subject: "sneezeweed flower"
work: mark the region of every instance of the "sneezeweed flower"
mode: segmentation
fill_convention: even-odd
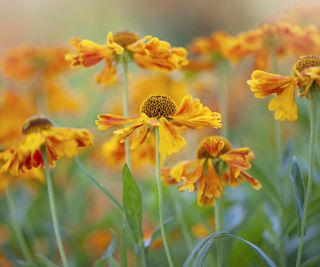
[[[228,185],[235,187],[241,182],[249,182],[254,189],[260,189],[261,185],[259,181],[253,178],[246,172],[251,166],[250,162],[253,158],[253,152],[247,147],[237,148],[233,148],[228,140],[220,136],[210,136],[203,139],[200,143],[197,150],[197,159],[182,162],[171,168],[164,168],[162,172],[163,179],[169,184],[179,184],[179,191],[183,191],[188,190],[189,192],[198,191],[198,195],[197,197],[199,205],[214,205],[215,198],[220,198],[223,192],[223,188]]]
[[[79,152],[79,148],[89,147],[92,143],[92,136],[88,130],[82,129],[62,128],[54,127],[51,121],[43,117],[33,117],[26,121],[22,129],[23,136],[20,142],[12,146],[0,153],[0,173],[16,176],[34,168],[44,168],[44,161],[42,151],[45,151],[47,157],[50,165],[53,167],[56,161],[63,156],[71,158],[76,156]]]
[[[69,64],[65,61],[64,57],[68,50],[66,47],[60,46],[21,46],[23,47],[14,48],[6,52],[0,62],[0,67],[2,70],[5,77],[15,82],[15,86],[30,99],[35,107],[40,103],[39,99],[43,98],[46,101],[40,101],[48,104],[43,110],[53,113],[69,111],[74,112],[80,110],[81,99],[64,88],[60,80],[61,76],[69,71]]]
[[[76,66],[91,67],[102,61],[106,63],[101,73],[97,75],[96,79],[97,83],[107,86],[112,85],[117,82],[116,68],[115,65],[119,62],[121,57],[125,58],[126,61],[133,61],[140,67],[146,69],[155,70],[170,71],[178,69],[187,64],[187,51],[183,48],[177,47],[173,47],[167,42],[158,39],[158,38],[150,36],[141,37],[136,33],[125,31],[114,34],[111,32],[108,33],[106,43],[100,45],[89,40],[71,39],[70,44],[76,49],[76,53],[70,53],[66,55],[66,59],[70,61],[72,66]]]
[[[299,56],[316,53],[319,51],[320,37],[318,30],[312,25],[304,27],[284,22],[277,22],[273,23],[266,23],[255,29],[246,32],[240,33],[234,37],[235,41],[229,50],[229,60],[234,63],[238,62],[242,59],[250,55],[254,56],[254,69],[267,70],[270,68],[271,58],[274,56],[278,59],[291,55]]]
[[[179,133],[176,128],[179,127],[185,127],[195,129],[206,127],[221,128],[221,113],[211,111],[208,107],[205,107],[201,104],[199,99],[194,99],[190,96],[185,96],[182,100],[180,105],[177,109],[176,103],[168,96],[158,95],[156,96],[151,96],[144,101],[141,106],[141,114],[139,118],[127,118],[119,115],[105,114],[99,115],[96,123],[99,130],[106,130],[112,127],[121,126],[128,124],[130,125],[120,130],[114,131],[114,135],[122,142],[128,137],[132,135],[135,131],[139,129],[137,135],[132,137],[131,149],[134,149],[143,143],[150,134],[154,134],[154,129],[156,126],[159,130],[160,140],[160,152],[163,157],[179,151],[185,144],[185,140]]]
[[[272,94],[277,95],[269,103],[269,111],[275,111],[274,118],[281,121],[287,120],[290,121],[294,121],[298,119],[298,110],[295,97],[296,93],[296,87],[298,90],[298,96],[310,99],[312,91],[314,90],[319,92],[320,80],[320,56],[303,56],[297,60],[292,69],[292,76],[279,75],[257,70],[252,73],[251,80],[247,81],[251,91],[254,93],[256,98],[264,98]]]

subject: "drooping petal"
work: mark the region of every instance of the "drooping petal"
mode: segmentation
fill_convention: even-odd
[[[160,147],[160,154],[165,157],[165,156],[170,155],[173,153],[176,153],[185,146],[185,140],[177,131],[174,127],[166,118],[163,117],[159,119],[159,121]]]
[[[111,86],[117,83],[118,81],[118,79],[116,73],[116,69],[111,60],[106,60],[106,63],[102,70],[96,77],[96,82],[99,84],[106,86]]]
[[[97,116],[99,118],[95,122],[99,130],[106,130],[116,126],[121,126],[132,122],[136,120],[134,119],[130,119],[123,116],[110,114],[101,114]]]
[[[252,186],[254,189],[258,190],[262,188],[262,186],[260,182],[256,179],[252,177],[247,173],[245,172],[241,172],[240,174],[240,178],[244,180],[249,182]]]
[[[193,99],[190,95],[184,97],[176,113],[172,117],[172,123],[178,126],[185,126],[189,128],[198,128],[205,127],[222,128],[221,117],[221,113],[211,111],[208,107],[202,105],[199,99]]]
[[[221,159],[228,163],[228,165],[238,168],[240,168],[247,169],[251,167],[251,165],[249,161],[251,158],[251,152],[250,148],[246,147],[242,148],[232,149],[225,153],[221,155],[220,156]]]

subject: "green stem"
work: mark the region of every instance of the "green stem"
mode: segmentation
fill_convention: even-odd
[[[45,168],[45,172],[47,188],[48,192],[49,202],[53,225],[55,235],[58,248],[62,262],[63,267],[68,267],[68,263],[66,257],[63,245],[58,222],[57,217],[55,203],[53,188],[53,184],[49,167],[46,151],[45,152],[43,148],[42,155],[43,159]]]
[[[17,221],[17,217],[16,208],[13,197],[10,189],[8,185],[5,190],[5,194],[8,205],[11,218],[11,220],[14,232],[22,253],[26,261],[31,262],[32,262],[32,257],[28,247],[20,226],[18,222]]]
[[[128,81],[128,77],[129,73],[128,68],[128,62],[125,56],[125,54],[122,58],[123,74],[123,114],[125,117],[129,117],[129,96],[128,87],[129,89]],[[126,138],[125,143],[125,154],[127,166],[131,169],[130,148],[130,146],[128,138]]]
[[[227,61],[223,61],[219,64],[218,69],[218,75],[220,90],[220,101],[222,117],[223,124],[222,131],[222,135],[227,138],[228,138],[228,110],[229,100],[228,102],[229,95],[227,81],[227,77],[229,69],[227,68],[229,67]]]
[[[176,211],[178,221],[181,228],[182,234],[186,243],[187,248],[189,253],[191,253],[193,247],[193,243],[192,238],[190,234],[184,218],[183,213],[181,206],[180,200],[178,196],[170,190],[171,197],[173,201],[175,208],[175,213]]]
[[[311,92],[311,97],[310,102],[311,100],[310,121],[310,128],[309,151],[309,162],[310,160],[309,166],[308,177],[304,207],[304,214],[301,225],[301,229],[299,239],[298,249],[296,263],[296,267],[298,267],[301,265],[301,261],[304,242],[304,238],[307,224],[308,208],[311,197],[312,187],[312,183],[314,168],[315,145],[317,128],[316,121],[317,123],[317,105],[318,95],[317,97],[318,92],[316,90],[312,90],[316,92]]]
[[[215,226],[215,232],[218,232],[222,230],[222,226],[220,210],[220,204],[218,199],[215,199],[214,208]],[[216,265],[217,267],[221,267],[222,265],[222,254],[223,252],[220,240],[217,240],[216,243]]]
[[[161,169],[161,161],[160,148],[159,150],[160,145],[160,141],[159,128],[157,127],[155,128],[156,140],[156,175],[158,194],[158,195],[159,217],[161,234],[168,262],[170,267],[174,266],[170,252],[168,244],[165,233],[164,223],[163,208],[163,194],[162,190]]]
[[[123,208],[121,204],[111,192],[96,178],[92,175],[80,161],[79,158],[75,158],[75,161],[76,163],[81,169],[89,178],[97,188],[105,194],[117,210],[124,216]]]

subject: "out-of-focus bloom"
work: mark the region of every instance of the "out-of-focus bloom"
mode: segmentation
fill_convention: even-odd
[[[271,100],[269,104],[269,110],[275,111],[274,118],[281,121],[287,120],[292,121],[297,120],[298,116],[297,106],[295,98],[295,88],[299,89],[298,95],[301,97],[305,96],[307,98],[311,98],[311,90],[319,90],[320,82],[320,56],[306,56],[298,58],[292,69],[292,76],[287,76],[268,73],[263,71],[257,70],[252,73],[251,80],[247,81],[251,91],[254,93],[256,98],[264,98],[275,93],[276,97]]]
[[[307,54],[313,54],[319,52],[320,36],[318,30],[313,26],[300,27],[300,26],[284,22],[277,22],[275,23],[264,24],[257,28],[246,32],[241,33],[235,36],[236,41],[229,51],[230,57],[229,59],[233,62],[237,62],[247,56],[253,55],[255,59],[254,69],[265,70],[270,69],[270,62],[273,55],[279,58],[290,55],[299,56]]]
[[[114,131],[114,135],[118,138],[120,142],[124,142],[126,138],[130,136],[138,129],[139,130],[136,136],[132,137],[131,149],[134,149],[143,143],[150,134],[154,134],[154,128],[158,126],[160,137],[160,152],[163,157],[179,151],[185,144],[185,139],[177,132],[176,128],[185,126],[189,128],[196,129],[203,127],[221,128],[221,114],[216,112],[211,111],[208,107],[205,107],[201,104],[199,99],[194,99],[190,96],[185,96],[182,100],[178,110],[175,103],[169,96],[157,96],[151,96],[144,101],[141,106],[141,114],[139,118],[128,118],[121,116],[109,114],[103,114],[98,116],[98,120],[96,122],[99,130],[106,130],[112,127],[121,126],[128,124],[130,125],[120,130]]]
[[[125,31],[114,34],[111,32],[108,33],[106,43],[101,45],[88,40],[82,40],[75,38],[70,41],[70,44],[76,49],[75,53],[66,54],[66,59],[70,61],[72,66],[76,66],[91,67],[104,60],[105,65],[101,73],[96,78],[97,82],[106,86],[114,84],[117,80],[115,64],[119,62],[121,56],[123,56],[123,60],[128,60],[133,59],[136,64],[142,68],[156,70],[172,71],[180,68],[188,63],[186,58],[187,54],[186,49],[178,47],[173,47],[167,42],[163,41],[151,36],[146,36],[142,38],[137,34],[132,32]]]
[[[104,250],[105,251],[112,240],[112,234],[110,231],[103,229],[99,229],[99,230],[92,232],[88,237],[86,241],[87,246],[93,257],[94,258],[102,257],[100,256],[103,255]]]
[[[28,120],[23,127],[23,136],[21,141],[17,144],[10,147],[6,150],[0,153],[0,173],[16,176],[28,170],[35,168],[44,168],[44,163],[41,149],[46,153],[50,165],[54,167],[55,161],[63,156],[72,157],[76,156],[79,152],[79,148],[87,147],[92,144],[92,136],[88,130],[82,129],[62,128],[54,127],[50,120],[42,117],[35,117]]]
[[[26,119],[36,113],[35,108],[31,101],[29,101],[27,97],[23,97],[11,90],[5,90],[2,95],[1,93],[0,104],[0,147],[6,147],[10,145],[18,139],[21,135],[21,126]]]
[[[65,55],[68,51],[67,47],[57,46],[22,46],[24,47],[14,48],[6,52],[0,62],[0,67],[2,70],[5,77],[17,82],[21,82],[22,86],[18,84],[14,85],[32,102],[35,108],[39,102],[39,99],[43,99],[42,103],[46,103],[48,105],[43,109],[52,113],[64,112],[67,111],[74,112],[80,109],[81,100],[79,96],[73,95],[63,88],[59,79],[61,75],[66,73],[70,69],[68,62],[64,59]]]
[[[214,32],[208,37],[199,37],[195,39],[192,43],[190,48],[191,52],[195,54],[196,55],[206,55],[211,57],[212,61],[215,61],[215,59],[221,59],[219,58],[227,59],[227,61],[230,57],[230,51],[233,46],[235,43],[235,39],[231,36],[224,32]]]
[[[209,235],[210,232],[209,231],[203,224],[198,223],[198,224],[193,225],[191,229],[192,232],[195,237],[199,239],[203,238]]]
[[[179,184],[179,191],[189,190],[189,192],[198,191],[198,205],[214,205],[214,199],[221,197],[223,191],[223,187],[227,185],[236,186],[241,182],[247,181],[251,184],[253,188],[258,189],[262,188],[260,182],[253,178],[246,172],[251,166],[250,162],[253,158],[253,153],[248,147],[236,148],[232,148],[228,140],[220,136],[210,136],[203,139],[197,149],[197,159],[178,163],[175,167],[169,168],[164,168],[162,174],[165,181],[170,184]]]
[[[0,253],[0,266],[5,267],[14,267],[14,266],[4,254],[3,255],[1,251]]]
[[[8,51],[4,54],[3,58],[0,62],[0,66],[2,69],[5,76],[14,80],[21,81],[25,81],[33,78],[37,75],[42,76],[46,78],[51,78],[61,74],[67,71],[69,67],[67,62],[64,60],[64,56],[68,51],[67,47],[57,46],[21,46],[23,47],[14,48]]]

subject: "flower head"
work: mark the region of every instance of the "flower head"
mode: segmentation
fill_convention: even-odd
[[[277,95],[269,102],[269,110],[275,111],[274,119],[282,121],[286,120],[293,121],[297,120],[298,116],[298,111],[295,96],[295,88],[298,88],[300,97],[304,96],[310,99],[311,95],[311,90],[319,90],[320,80],[320,56],[303,56],[298,59],[294,65],[292,70],[293,74],[290,76],[279,75],[257,70],[252,73],[251,80],[247,81],[251,91],[254,93],[256,98],[264,98],[272,94]]]
[[[175,128],[184,126],[189,128],[196,129],[203,127],[221,128],[221,114],[216,112],[211,111],[208,107],[205,107],[201,104],[199,99],[194,99],[190,96],[185,96],[181,102],[180,106],[178,108],[174,101],[168,96],[151,96],[145,100],[141,106],[141,114],[139,118],[126,118],[122,116],[107,114],[99,115],[96,123],[99,130],[106,130],[112,127],[121,126],[128,124],[129,126],[119,130],[114,131],[115,136],[122,142],[128,137],[132,135],[138,128],[139,130],[138,134],[132,138],[131,148],[134,149],[145,141],[148,136],[154,132],[154,127],[158,127],[160,135],[160,153],[165,156],[178,152],[185,144],[185,140],[178,132]]]
[[[260,182],[253,178],[246,172],[251,166],[250,162],[253,158],[253,153],[248,147],[238,148],[232,148],[232,147],[228,140],[220,136],[210,136],[203,139],[199,145],[196,153],[197,159],[182,162],[171,168],[163,169],[162,175],[164,180],[170,184],[179,184],[179,191],[189,190],[191,192],[198,190],[198,205],[214,205],[214,199],[221,197],[224,187],[228,185],[236,186],[241,182],[247,181],[251,184],[253,188],[258,189],[262,188]]]
[[[180,68],[188,63],[186,58],[187,54],[186,50],[183,48],[172,47],[168,42],[162,41],[157,38],[150,36],[146,36],[142,38],[137,34],[132,32],[125,31],[114,34],[110,31],[107,36],[107,40],[105,44],[100,45],[88,40],[81,40],[76,38],[71,40],[70,44],[76,48],[76,53],[66,54],[66,59],[70,61],[72,66],[79,66],[90,67],[102,61],[105,61],[105,66],[96,79],[99,84],[108,85],[114,84],[117,80],[115,64],[119,61],[119,56],[124,55],[127,60],[133,59],[136,64],[142,68],[156,70],[172,71]]]
[[[25,122],[22,130],[23,136],[21,141],[17,144],[0,153],[0,173],[8,173],[15,176],[28,170],[35,168],[44,168],[44,162],[42,153],[46,153],[50,165],[54,167],[55,161],[63,156],[72,157],[76,156],[79,152],[79,148],[87,147],[92,144],[92,136],[89,131],[82,129],[62,128],[54,127],[51,121],[43,117],[33,117]]]

